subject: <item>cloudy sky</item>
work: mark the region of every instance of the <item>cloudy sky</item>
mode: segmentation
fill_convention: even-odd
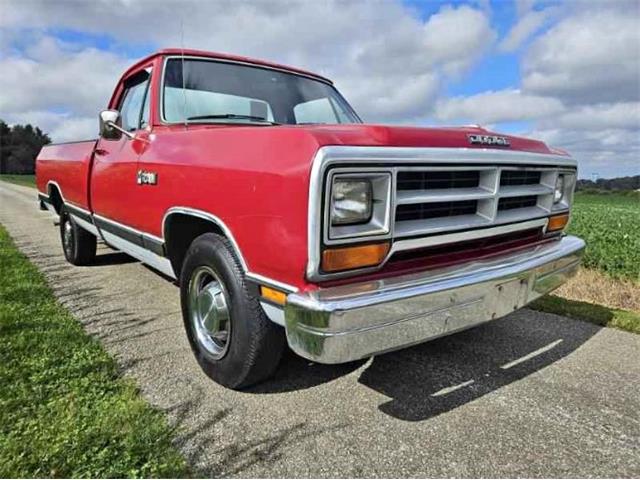
[[[90,1],[0,0],[0,118],[10,123],[35,123],[58,141],[96,136],[97,112],[104,107],[121,72],[135,60],[159,48],[181,45],[181,22],[184,26],[184,46],[254,56],[306,68],[329,76],[367,122],[428,125],[477,123],[499,131],[531,136],[568,150],[579,160],[582,178],[596,173],[601,177],[640,174],[640,0],[575,1],[425,1],[361,0],[345,1],[231,0],[189,1],[96,0]]]

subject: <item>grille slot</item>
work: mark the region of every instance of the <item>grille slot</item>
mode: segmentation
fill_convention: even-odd
[[[475,214],[477,210],[477,200],[468,200],[470,201],[448,202],[399,205],[396,212],[396,221],[413,220],[420,219],[420,220],[463,215]]]
[[[397,191],[416,190],[452,189],[457,188],[471,188],[478,187],[480,182],[480,172],[476,170],[466,171],[455,170],[451,171],[429,171],[399,172],[397,179]]]
[[[500,186],[507,186],[532,185],[540,184],[541,176],[542,172],[534,170],[504,170],[500,178]]]
[[[466,230],[535,219],[548,215],[553,205],[553,189],[558,169],[550,167],[509,167],[468,165],[464,166],[399,167],[396,176],[394,237],[399,238],[420,236]]]
[[[512,197],[500,198],[498,204],[498,211],[515,209],[522,208],[532,207],[536,206],[537,202],[537,196],[533,196],[517,197]]]

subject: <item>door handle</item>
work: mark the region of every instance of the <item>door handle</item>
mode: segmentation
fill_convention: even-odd
[[[94,150],[95,155],[101,155],[99,156],[105,155],[109,153],[107,150],[101,149],[100,150],[99,148]]]

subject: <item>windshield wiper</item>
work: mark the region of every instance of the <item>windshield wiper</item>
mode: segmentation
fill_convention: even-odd
[[[234,114],[218,114],[214,115],[205,115],[189,117],[188,116],[187,120],[193,120],[226,119],[230,119],[249,120],[259,122],[267,123],[273,125],[280,125],[276,122],[269,121],[265,118],[257,116]]]

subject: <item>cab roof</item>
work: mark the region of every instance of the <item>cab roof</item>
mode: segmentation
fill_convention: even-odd
[[[155,52],[137,62],[133,65],[123,74],[123,78],[127,77],[129,73],[136,69],[140,66],[160,56],[181,56],[179,55],[202,57],[246,64],[269,68],[306,76],[314,78],[328,83],[333,84],[331,80],[315,73],[301,69],[268,61],[253,58],[223,53],[199,50],[191,49],[167,48]]]

